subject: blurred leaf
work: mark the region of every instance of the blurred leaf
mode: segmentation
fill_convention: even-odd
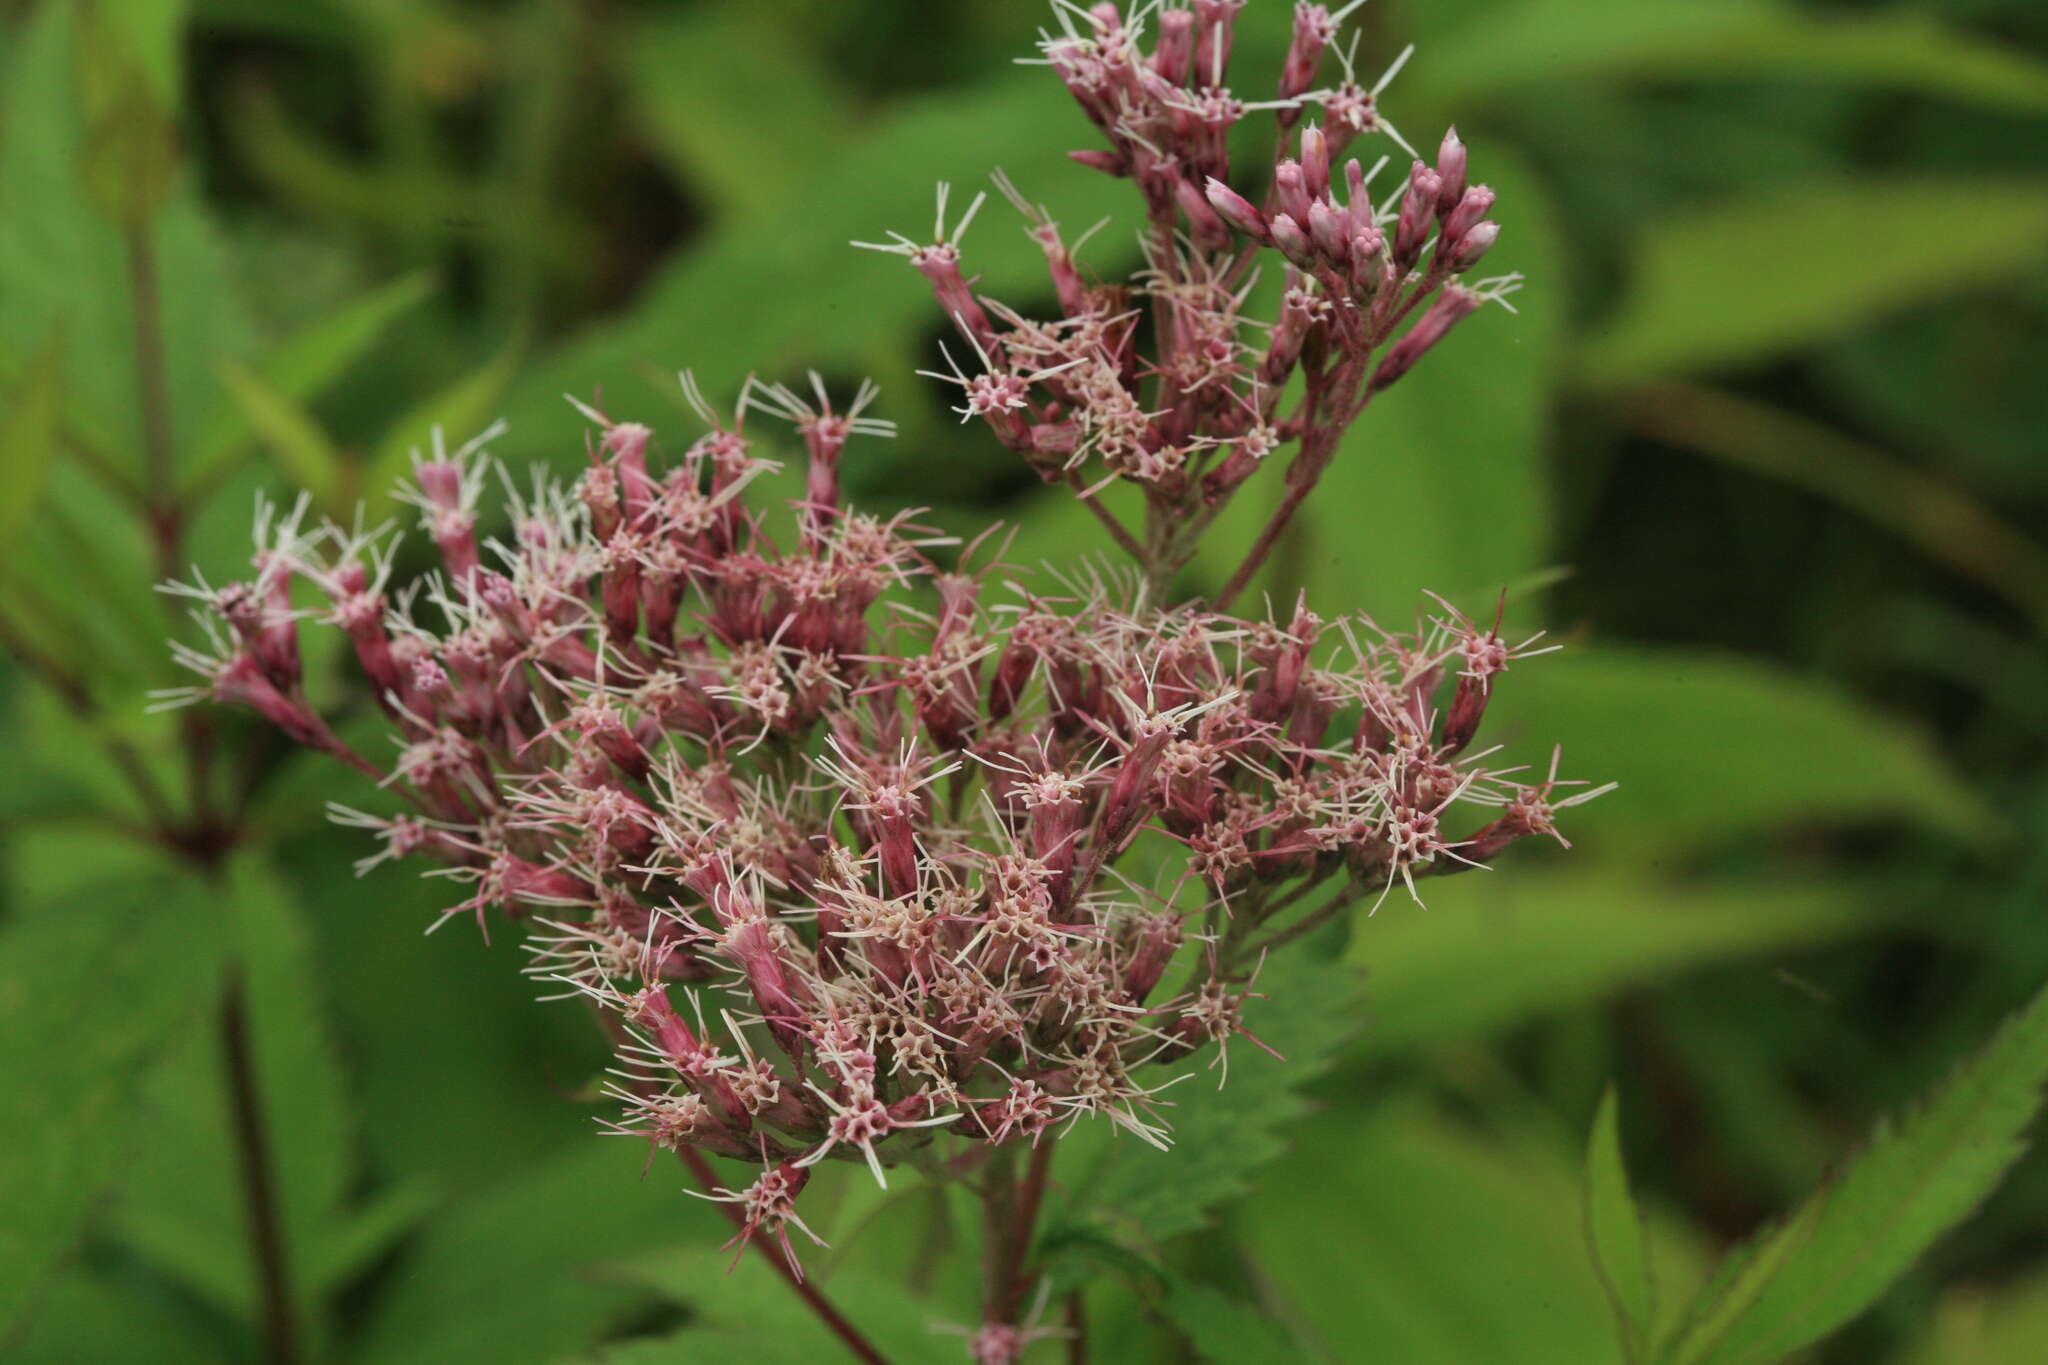
[[[1587,387],[1604,388],[1665,374],[1740,364],[1839,333],[1889,310],[1985,284],[2035,265],[2048,238],[2048,184],[1978,177],[1968,179],[1870,180],[1839,184],[1804,184],[1715,205],[1688,217],[1645,225],[1631,289],[1617,315],[1591,326],[1577,357],[1576,379]],[[1969,214],[1943,214],[1939,269],[1930,268],[1925,239],[1897,227],[1923,218],[1930,205],[1970,204]]]
[[[1883,1124],[1843,1174],[1825,1183],[1783,1230],[1752,1245],[1763,1283],[1742,1300],[1724,1299],[1672,1344],[1668,1357],[1676,1365],[1772,1362],[1816,1341],[1859,1314],[1940,1237],[1987,1198],[2026,1146],[2025,1135],[2041,1106],[2043,1085],[2048,1082],[2048,989],[2044,989],[1974,1057],[1898,1125]]]
[[[128,254],[119,231],[89,205],[79,171],[85,143],[77,81],[79,52],[72,4],[40,4],[11,35],[15,45],[0,103],[0,345],[27,353],[61,326],[67,340],[66,427],[94,449],[111,453],[131,468],[140,468],[141,440]],[[247,354],[252,336],[227,262],[188,177],[182,177],[155,222],[151,234],[160,298],[172,429],[179,436],[194,431],[218,399],[215,367],[221,357]]]
[[[17,1340],[4,1340],[10,1365],[76,1365],[90,1361],[147,1361],[151,1365],[219,1365],[225,1357],[224,1344],[210,1324],[186,1305],[137,1291],[135,1285],[78,1265],[44,1288],[35,1312]]]
[[[668,1339],[679,1355],[646,1355],[647,1362],[712,1360],[697,1338],[705,1330],[793,1352],[790,1358],[811,1361],[844,1359],[847,1350],[770,1267],[751,1254],[734,1267],[732,1253],[708,1244],[687,1249],[664,1250],[604,1268],[598,1276],[647,1288],[690,1310],[693,1328]],[[852,1269],[835,1271],[817,1284],[886,1359],[899,1365],[954,1365],[963,1355],[960,1339],[932,1331],[934,1312],[899,1285]],[[614,1356],[601,1352],[596,1359],[610,1365]]]
[[[1309,1107],[1298,1091],[1325,1071],[1345,1042],[1358,1013],[1361,981],[1355,972],[1297,951],[1272,958],[1261,974],[1257,988],[1267,998],[1249,1003],[1245,1025],[1286,1059],[1282,1061],[1240,1040],[1230,1048],[1228,1083],[1215,1090],[1208,1052],[1171,1069],[1192,1078],[1183,1083],[1189,1097],[1170,1111],[1172,1149],[1162,1153],[1103,1120],[1065,1138],[1053,1179],[1066,1193],[1042,1240],[1054,1250],[1076,1228],[1107,1227],[1145,1246],[1205,1225],[1209,1209],[1252,1188],[1258,1169],[1287,1149],[1289,1128]]]
[[[1632,1195],[1620,1143],[1617,1095],[1611,1085],[1601,1100],[1588,1145],[1583,1204],[1583,1220],[1596,1272],[1613,1310],[1624,1358],[1633,1365],[1648,1359],[1658,1323],[1657,1288],[1641,1218]]]
[[[707,1329],[692,1327],[666,1337],[630,1340],[604,1347],[591,1354],[577,1356],[572,1359],[592,1365],[735,1365],[735,1361],[753,1365],[816,1365],[822,1358],[814,1345],[793,1345],[753,1330]]]
[[[44,347],[7,401],[6,411],[0,414],[0,574],[5,572],[6,555],[39,498],[58,447],[62,350],[60,339],[53,337]]]
[[[1250,1304],[1203,1284],[1172,1277],[1160,1307],[1173,1328],[1187,1338],[1201,1358],[1216,1365],[1237,1365],[1241,1362],[1298,1360],[1302,1354],[1302,1344],[1283,1326]]]
[[[1485,735],[1533,761],[1553,739],[1563,741],[1566,775],[1620,783],[1620,790],[1570,814],[1568,834],[1597,848],[1634,844],[1702,848],[1802,821],[1843,823],[1880,817],[1911,819],[1978,844],[1998,836],[2001,820],[1907,728],[1848,699],[1827,685],[1755,662],[1709,652],[1603,647],[1574,648],[1521,665],[1502,684],[1487,717]]]
[[[432,276],[416,271],[371,291],[268,350],[249,370],[255,379],[282,400],[305,403],[324,391],[354,363],[366,355],[393,323],[433,294]],[[194,457],[183,487],[187,489],[210,487],[243,452],[252,436],[250,417],[241,405],[225,404],[216,408],[194,443]]]
[[[1563,873],[1516,867],[1511,854],[1496,872],[1472,872],[1421,884],[1427,910],[1394,896],[1353,934],[1347,958],[1370,971],[1370,1019],[1361,1044],[1375,1055],[1461,1041],[1525,1019],[1604,998],[1616,990],[1737,956],[1783,952],[1879,927],[1883,922],[1844,888],[1790,883],[1730,883],[1693,887],[1579,868]]]
[[[1990,1290],[1965,1288],[1952,1293],[1940,1309],[1924,1342],[1906,1355],[1901,1365],[2037,1365],[2043,1340],[2048,1340],[2048,1276],[2036,1271],[2017,1283]]]
[[[1925,474],[1883,450],[1776,407],[1703,386],[1655,382],[1637,391],[1629,400],[1638,431],[1670,444],[1687,447],[1809,490],[1900,537],[1934,561],[1967,576],[2048,627],[2048,552],[1950,480]]]
[[[834,69],[809,45],[817,40],[815,26],[767,8],[707,6],[681,13],[662,13],[628,32],[622,64],[637,115],[663,154],[703,198],[715,218],[761,222],[794,206],[814,174],[829,164],[855,128],[853,110]],[[803,131],[803,137],[763,138],[759,92],[774,89],[776,122]]]
[[[345,457],[305,409],[248,370],[231,362],[223,362],[220,372],[223,383],[279,469],[293,487],[312,493],[316,508],[339,517],[344,511],[337,499]]]
[[[178,133],[170,110],[180,93],[172,84],[183,21],[183,5],[176,0],[125,0],[119,22],[109,19],[103,6],[91,3],[81,5],[79,78],[85,106],[85,142],[81,171],[101,210],[125,229],[146,231],[170,191],[179,166]]]
[[[1616,1359],[1611,1327],[1596,1279],[1586,1270],[1578,1229],[1576,1179],[1564,1160],[1505,1150],[1409,1101],[1370,1110],[1337,1109],[1296,1125],[1294,1155],[1269,1173],[1237,1219],[1241,1238],[1281,1316],[1318,1348],[1312,1358],[1330,1362],[1397,1361],[1404,1365],[1468,1365],[1480,1361],[1513,1361],[1517,1365],[1591,1365]]]
[[[104,883],[55,909],[18,915],[0,936],[0,1129],[7,1134],[8,1154],[0,1164],[0,1345],[34,1307],[51,1273],[75,1244],[95,1208],[154,1130],[138,1118],[136,1091],[143,1069],[162,1051],[179,1043],[212,991],[214,942],[204,887],[184,881]]]
[[[542,1360],[591,1347],[645,1295],[594,1275],[592,1268],[689,1236],[692,1227],[707,1243],[722,1239],[725,1225],[715,1212],[677,1192],[684,1178],[673,1164],[658,1165],[649,1179],[639,1178],[647,1153],[643,1143],[603,1141],[586,1125],[557,1154],[446,1209],[408,1246],[374,1312],[362,1324],[354,1359],[364,1365],[447,1365]]]
[[[1425,49],[1427,60],[1415,65],[1407,94],[1436,108],[1462,111],[1485,102],[1605,79],[1631,83],[1673,78],[1744,80],[1787,77],[1802,84],[1831,81],[1916,90],[2019,112],[2048,110],[2048,68],[2006,47],[1966,36],[1921,14],[1837,15],[1767,0],[1667,0],[1652,6],[1625,0],[1520,0],[1491,10],[1481,22],[1465,22]]]
[[[485,429],[494,420],[511,378],[517,372],[527,347],[524,329],[514,332],[486,363],[415,405],[388,428],[369,463],[361,492],[372,513],[390,509],[392,488],[409,474],[413,453],[432,450],[437,427],[452,446],[459,446]]]

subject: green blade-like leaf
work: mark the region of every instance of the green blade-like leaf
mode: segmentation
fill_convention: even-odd
[[[220,372],[223,384],[277,466],[291,484],[312,493],[316,506],[334,516],[345,511],[335,503],[343,475],[343,453],[303,407],[249,370],[232,362],[223,362]]]
[[[1571,813],[1567,834],[1595,849],[1648,844],[1660,849],[1716,847],[1796,822],[1904,818],[1973,842],[1990,842],[2003,820],[1909,728],[1810,678],[1726,654],[1687,650],[1602,647],[1567,651],[1518,665],[1500,683],[1480,741],[1504,743],[1527,759],[1562,741],[1566,776],[1621,783],[1620,792]]]
[[[1682,219],[1644,225],[1642,253],[1633,270],[1634,285],[1618,316],[1594,324],[1578,354],[1576,378],[1587,387],[1608,388],[1647,378],[1749,361],[1834,335],[1888,311],[1987,283],[2033,267],[2048,241],[2048,183],[1978,178],[1963,180],[1919,179],[1797,186],[1724,203]],[[1939,269],[1930,269],[1924,242],[1891,226],[1913,220],[1933,204],[1970,203],[1973,211],[1944,220]]]
[[[1785,1232],[1768,1240],[1757,1261],[1769,1265],[1741,1304],[1724,1300],[1671,1347],[1672,1365],[1740,1365],[1776,1361],[1828,1334],[1863,1311],[1939,1237],[1969,1214],[1989,1194],[2024,1148],[2026,1131],[2038,1112],[2048,1074],[2048,987],[1901,1123],[1883,1125],[1845,1173],[1821,1189],[1787,1226],[1806,1229],[1796,1245],[1785,1245]]]
[[[1353,937],[1347,956],[1370,973],[1370,1021],[1360,1044],[1374,1055],[1460,1042],[1532,1017],[1601,999],[1615,991],[1737,957],[1782,953],[1881,928],[1887,921],[1863,908],[1848,891],[1808,884],[1761,882],[1703,888],[1589,870],[1549,871],[1504,866],[1499,873],[1472,873],[1420,884],[1428,908],[1414,906],[1398,890]],[[1601,818],[1598,804],[1579,812],[1591,823]]]
[[[1642,1221],[1630,1189],[1620,1142],[1617,1094],[1611,1086],[1603,1096],[1588,1143],[1583,1203],[1584,1223],[1596,1273],[1614,1311],[1624,1358],[1632,1364],[1647,1360],[1657,1322],[1657,1288]]]
[[[59,340],[53,337],[29,366],[26,374],[7,399],[7,410],[0,414],[0,565],[38,499],[57,451],[61,409],[62,351]]]
[[[269,350],[248,372],[281,399],[303,403],[317,396],[367,353],[390,326],[433,294],[432,277],[417,271],[372,290]],[[243,407],[230,403],[216,407],[196,438],[191,467],[182,485],[188,490],[205,486],[223,475],[246,451],[256,431]]]
[[[1667,1365],[1698,1365],[1715,1358],[1718,1346],[1768,1290],[1774,1276],[1813,1236],[1824,1208],[1824,1198],[1817,1197],[1801,1207],[1794,1215],[1728,1255],[1696,1300],[1688,1316],[1659,1357]]]
[[[1600,81],[1639,82],[1649,79],[1753,80],[1774,78],[1910,89],[2022,112],[2048,109],[2048,69],[2010,47],[1972,38],[1920,14],[1827,15],[1771,0],[1666,0],[1652,7],[1627,0],[1521,0],[1489,12],[1483,24],[1454,19],[1442,42],[1423,44],[1429,59],[1414,66],[1406,96],[1459,114],[1475,106],[1533,92]]]

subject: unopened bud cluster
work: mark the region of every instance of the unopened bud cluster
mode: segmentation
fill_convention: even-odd
[[[964,417],[979,418],[1047,479],[1093,494],[1118,479],[1141,487],[1148,528],[1128,546],[1161,584],[1184,563],[1223,504],[1272,457],[1290,446],[1288,488],[1306,492],[1335,455],[1338,440],[1374,396],[1408,372],[1461,318],[1514,290],[1519,276],[1463,283],[1498,238],[1491,188],[1467,184],[1467,151],[1453,130],[1444,137],[1434,167],[1416,159],[1404,184],[1373,198],[1386,156],[1369,167],[1345,155],[1363,135],[1383,135],[1406,147],[1376,104],[1390,73],[1369,91],[1352,79],[1350,53],[1337,51],[1345,76],[1333,86],[1315,84],[1341,19],[1320,5],[1301,4],[1275,99],[1247,104],[1226,85],[1240,0],[1199,0],[1192,6],[1122,15],[1114,4],[1056,10],[1065,29],[1042,44],[1048,62],[1110,146],[1071,154],[1084,165],[1134,181],[1146,204],[1145,267],[1134,279],[1091,284],[1056,224],[1000,174],[996,184],[1024,216],[1045,256],[1061,315],[1032,319],[973,291],[958,244],[981,199],[949,226],[944,187],[931,240],[857,244],[904,255],[919,269],[974,354],[972,373],[948,357]],[[1230,134],[1255,113],[1270,115],[1282,154],[1260,203],[1231,187]],[[1277,313],[1263,318],[1247,313],[1261,268],[1282,272]]]

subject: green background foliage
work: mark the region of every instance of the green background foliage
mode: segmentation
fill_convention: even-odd
[[[1374,0],[1361,14],[1368,67],[1420,45],[1386,107],[1419,144],[1454,118],[1500,201],[1500,267],[1528,273],[1518,316],[1489,310],[1371,410],[1261,584],[1325,612],[1411,613],[1424,588],[1552,630],[1568,652],[1516,664],[1487,723],[1508,744],[1564,743],[1567,771],[1622,783],[1572,822],[1573,853],[1537,849],[1333,929],[1270,971],[1251,1021],[1289,1060],[1237,1048],[1227,1090],[1195,1071],[1168,1155],[1093,1131],[1062,1149],[1039,1251],[1055,1283],[1084,1295],[1096,1361],[2034,1362],[2048,1333],[2048,1160],[2021,1154],[2047,1062],[2048,820],[2048,388],[2048,13],[2028,1]],[[1016,559],[1068,563],[1096,542],[1087,516],[948,414],[929,367],[940,322],[911,271],[845,244],[925,222],[934,180],[974,186],[996,165],[1072,229],[1113,214],[1089,258],[1106,275],[1135,260],[1127,189],[1064,161],[1090,135],[1048,73],[1013,65],[1047,17],[1038,2],[416,0],[17,0],[0,4],[0,1188],[0,1354],[23,1361],[258,1359],[258,1282],[240,1207],[212,1015],[226,972],[243,981],[306,1356],[346,1363],[816,1361],[835,1349],[759,1263],[724,1274],[724,1223],[635,1147],[591,1136],[601,1046],[572,1008],[532,1004],[511,935],[422,934],[440,893],[389,864],[356,879],[357,839],[321,822],[325,799],[365,800],[355,779],[216,717],[250,767],[245,837],[211,877],[149,842],[137,772],[179,801],[178,720],[144,712],[147,689],[173,684],[155,550],[128,510],[149,479],[129,244],[143,232],[155,257],[175,484],[197,513],[183,554],[217,579],[240,571],[253,495],[305,486],[323,511],[388,513],[390,484],[436,423],[460,441],[502,413],[507,462],[574,466],[583,438],[564,391],[685,436],[678,367],[727,400],[745,374],[875,376],[903,436],[848,457],[849,496],[962,528],[1017,521]],[[971,1201],[828,1171],[806,1200],[832,1248],[812,1270],[896,1361],[957,1360],[976,1292]],[[984,291],[1030,309],[1047,295],[1035,253],[997,205],[967,242]],[[1288,6],[1252,0],[1241,68],[1276,70]],[[1260,511],[1244,506],[1191,574],[1220,582]]]

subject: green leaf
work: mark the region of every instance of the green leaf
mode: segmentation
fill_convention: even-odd
[[[1700,1365],[1716,1357],[1715,1347],[1767,1291],[1775,1274],[1813,1237],[1823,1206],[1818,1198],[1803,1206],[1791,1217],[1728,1255],[1659,1359],[1669,1365]]]
[[[1740,364],[1834,336],[1887,312],[1999,280],[2034,267],[2048,238],[2048,185],[2040,181],[1978,178],[1866,180],[1839,184],[1804,184],[1718,204],[1685,218],[1645,225],[1630,288],[1617,315],[1592,325],[1578,351],[1575,378],[1587,387],[1608,388],[1663,375]],[[1943,215],[1939,269],[1930,269],[1925,242],[1895,225],[1915,221],[1932,205],[1971,204],[1969,213]]]
[[[493,419],[526,351],[526,336],[523,330],[514,332],[486,363],[416,404],[393,423],[379,443],[369,463],[362,492],[372,511],[389,510],[393,486],[408,475],[412,453],[430,449],[436,427],[441,429],[451,446],[458,446],[486,428]]]
[[[2048,70],[2012,48],[1968,37],[1921,14],[1899,12],[1862,16],[1824,14],[1766,0],[1668,0],[1651,7],[1624,0],[1523,0],[1489,11],[1484,22],[1461,22],[1423,49],[1427,56],[1404,81],[1406,96],[1436,109],[1467,112],[1476,106],[1602,80],[1625,82],[1679,78],[1718,80],[1788,79],[1807,84],[1828,81],[1922,91],[2016,112],[2048,110]]]
[[[644,1291],[593,1274],[595,1268],[694,1234],[713,1244],[730,1229],[714,1211],[678,1192],[686,1177],[670,1162],[643,1179],[644,1144],[601,1140],[585,1121],[564,1113],[565,1147],[507,1180],[495,1181],[442,1212],[406,1250],[374,1312],[363,1322],[354,1359],[362,1365],[436,1365],[546,1359],[592,1347],[621,1315],[648,1301]]]
[[[1603,646],[1571,649],[1518,664],[1501,682],[1481,736],[1531,760],[1561,741],[1565,776],[1621,783],[1618,792],[1568,813],[1567,834],[1597,850],[1627,845],[1703,849],[1802,821],[1850,822],[1882,817],[1908,819],[1975,843],[1996,838],[2004,822],[1941,761],[1921,736],[1812,679],[1738,657],[1698,651]]]
[[[234,962],[245,992],[245,1018],[281,1214],[292,1290],[302,1316],[318,1336],[325,1297],[425,1210],[417,1187],[380,1196],[360,1213],[351,1198],[357,1179],[353,1126],[341,1064],[329,1027],[307,925],[290,888],[260,861],[248,856],[232,863],[215,905],[232,923]],[[158,1070],[147,1090],[155,1115],[149,1147],[138,1163],[138,1179],[116,1211],[120,1232],[142,1254],[226,1310],[248,1316],[256,1311],[258,1277],[250,1253],[227,1085],[217,1038],[201,1037]]]
[[[790,1344],[755,1332],[692,1327],[666,1337],[631,1340],[604,1347],[592,1354],[574,1357],[574,1361],[597,1365],[731,1365],[742,1360],[749,1365],[816,1365],[823,1358],[816,1346]]]
[[[371,349],[391,325],[433,294],[432,276],[416,271],[373,290],[274,346],[248,372],[280,399],[303,403],[319,395]],[[186,490],[208,487],[241,457],[255,433],[248,415],[236,403],[218,406],[195,438],[192,465],[183,485]]]
[[[61,408],[62,346],[55,336],[42,349],[8,399],[6,412],[0,414],[0,565],[39,498],[57,451]]]
[[[623,70],[636,114],[658,150],[686,181],[698,189],[714,217],[760,223],[794,206],[810,180],[837,156],[855,125],[851,103],[834,70],[813,47],[816,29],[766,10],[705,7],[681,13],[663,13],[633,30],[624,52]],[[773,117],[782,126],[802,130],[802,137],[764,138],[759,91],[777,91]]]
[[[220,372],[223,383],[279,469],[294,486],[312,493],[316,506],[334,516],[343,513],[337,501],[345,457],[310,414],[295,401],[276,390],[252,372],[232,362],[223,362]]]
[[[1303,1346],[1285,1327],[1250,1304],[1204,1284],[1171,1277],[1160,1308],[1174,1329],[1186,1337],[1203,1359],[1217,1365],[1236,1365],[1240,1362],[1299,1360]]]
[[[1862,907],[1845,888],[1784,882],[1724,883],[1703,887],[1579,867],[1563,873],[1516,866],[1511,854],[1495,872],[1472,872],[1419,884],[1428,908],[1418,907],[1397,892],[1353,933],[1347,957],[1370,971],[1370,1019],[1361,1044],[1375,1055],[1460,1042],[1540,1014],[1599,1000],[1617,990],[1742,955],[1780,953],[1882,927],[1886,921]],[[1598,805],[1583,810],[1588,821],[1597,817]]]
[[[1358,1020],[1362,981],[1355,972],[1296,951],[1271,958],[1257,984],[1266,998],[1247,1005],[1245,1025],[1284,1057],[1282,1061],[1238,1039],[1230,1048],[1228,1077],[1218,1090],[1214,1053],[1204,1052],[1170,1069],[1192,1077],[1168,1094],[1187,1097],[1167,1112],[1173,1146],[1164,1153],[1099,1121],[1064,1138],[1054,1181],[1067,1191],[1046,1238],[1054,1245],[1069,1231],[1061,1226],[1107,1227],[1145,1246],[1204,1225],[1209,1209],[1251,1189],[1259,1168],[1288,1149],[1288,1129],[1310,1107],[1298,1092],[1329,1066]]]
[[[1736,1365],[1776,1361],[1818,1340],[1861,1313],[1944,1233],[1968,1216],[1992,1191],[2026,1146],[2025,1135],[2041,1106],[2043,1085],[2048,1082],[2048,987],[1902,1122],[1883,1124],[1843,1174],[1823,1186],[1787,1225],[1804,1231],[1794,1240],[1784,1231],[1765,1241],[1745,1279],[1758,1281],[1738,1304],[1724,1299],[1671,1347],[1672,1365]]]
[[[1583,1220],[1595,1269],[1613,1310],[1624,1357],[1631,1365],[1648,1360],[1657,1324],[1657,1289],[1642,1222],[1631,1193],[1620,1143],[1617,1096],[1611,1085],[1603,1096],[1588,1144],[1583,1204]]]
[[[734,1335],[808,1361],[844,1358],[845,1347],[767,1265],[751,1254],[734,1266],[732,1253],[709,1244],[685,1249],[667,1249],[601,1268],[596,1277],[649,1289],[691,1312],[692,1329],[668,1339],[682,1355],[648,1355],[649,1362],[708,1360],[697,1337],[703,1330]],[[933,1332],[934,1310],[895,1283],[848,1267],[822,1277],[815,1282],[880,1353],[897,1365],[954,1365],[963,1355],[959,1338]],[[602,1353],[596,1358],[610,1365],[612,1356]]]
[[[104,882],[57,905],[26,907],[0,935],[0,1129],[8,1135],[8,1155],[0,1164],[0,1343],[33,1311],[53,1271],[73,1247],[108,1189],[120,1180],[151,1129],[135,1100],[143,1070],[155,1057],[187,1036],[212,994],[214,947],[206,888],[190,880]]]
[[[75,4],[41,4],[10,33],[14,48],[0,99],[0,345],[27,354],[61,327],[67,341],[65,429],[95,450],[110,452],[131,469],[141,469],[141,433],[128,253],[121,233],[90,204],[80,172],[87,145],[79,83],[81,53]],[[149,234],[161,307],[165,369],[173,433],[182,438],[197,429],[219,397],[215,366],[223,356],[247,355],[254,341],[229,263],[187,175],[172,189]],[[154,36],[136,41],[154,49],[167,40],[169,19],[151,18],[141,25]],[[161,56],[142,58],[144,68],[170,60],[168,46]],[[149,14],[173,14],[175,8],[158,5]]]
[[[1408,1365],[1467,1365],[1481,1361],[1513,1361],[1517,1365],[1594,1365],[1615,1359],[1609,1315],[1593,1278],[1585,1272],[1576,1215],[1577,1179],[1564,1155],[1482,1137],[1413,1100],[1398,1100],[1366,1109],[1342,1106],[1297,1125],[1295,1153],[1268,1173],[1235,1224],[1274,1310],[1314,1347],[1308,1358],[1329,1362],[1388,1361]]]

